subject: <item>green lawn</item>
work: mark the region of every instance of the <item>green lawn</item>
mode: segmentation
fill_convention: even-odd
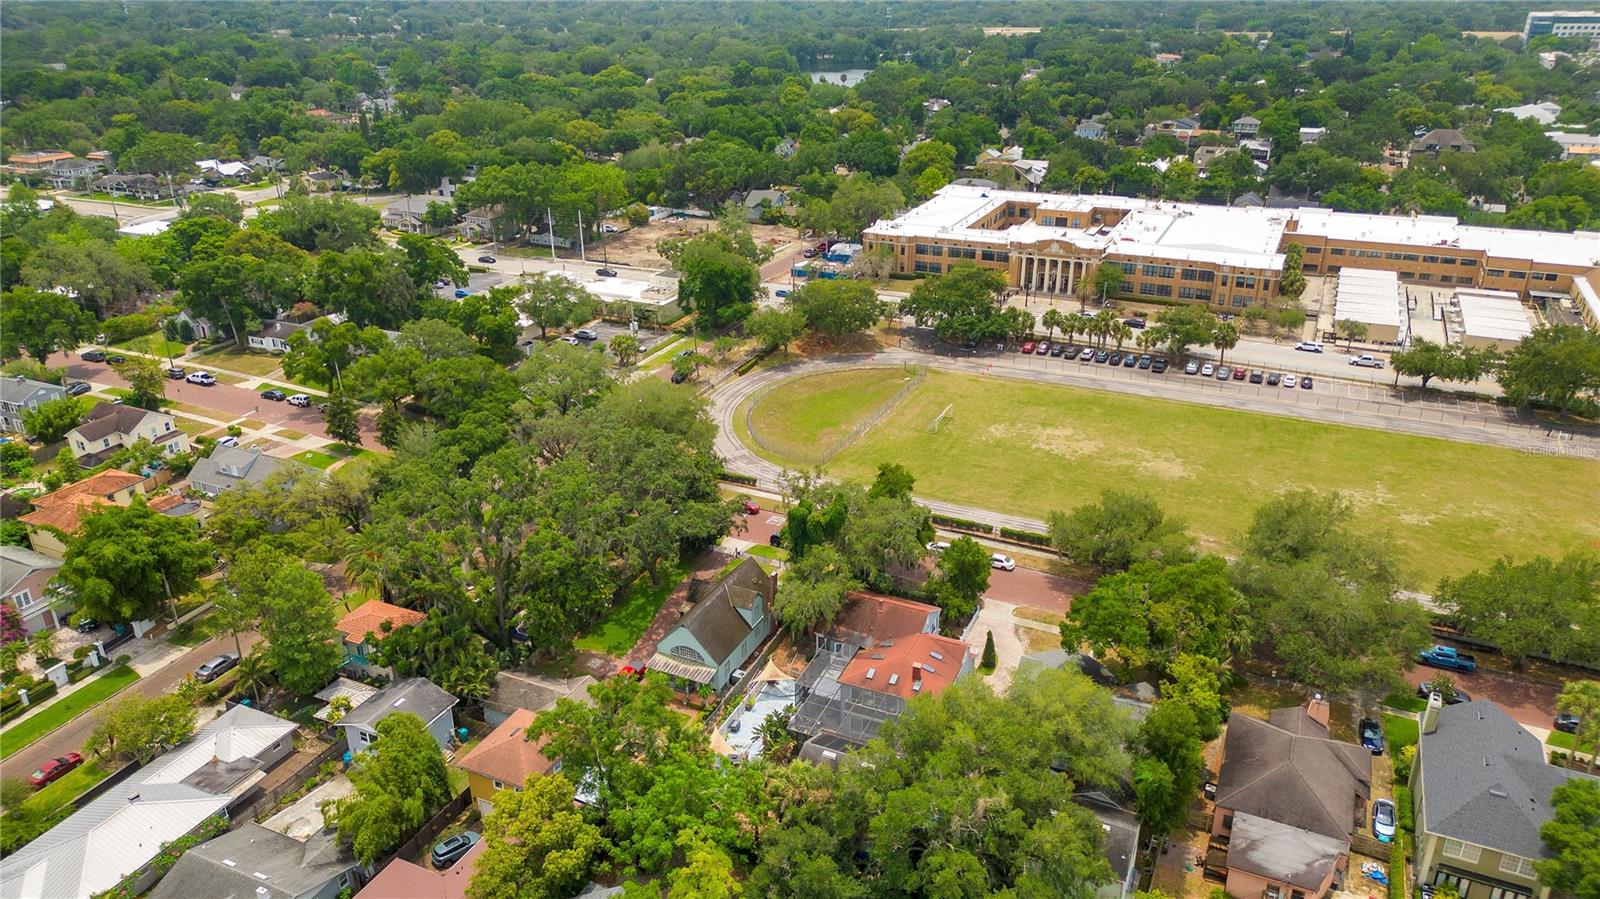
[[[1423,711],[1427,705],[1427,701],[1410,693],[1402,691],[1397,691],[1385,697],[1383,702],[1386,706],[1416,713]]]
[[[267,376],[280,367],[281,357],[267,353],[242,350],[232,345],[220,349],[212,350],[191,361],[198,365],[210,365],[254,376]]]
[[[647,628],[667,598],[688,573],[681,563],[663,568],[660,574],[660,586],[653,585],[649,576],[641,576],[632,586],[625,597],[589,632],[575,641],[575,649],[595,651],[619,657],[625,655],[634,645]]]
[[[320,451],[307,450],[298,453],[291,457],[295,460],[319,469],[326,469],[337,461],[339,457]]]
[[[209,613],[196,619],[186,622],[175,629],[169,638],[170,642],[184,646],[196,646],[224,632],[223,616]]]
[[[180,341],[172,341],[167,339],[160,333],[139,336],[114,345],[113,348],[142,353],[165,358],[169,356],[176,357],[183,355],[187,351],[188,345]]]
[[[1419,738],[1419,723],[1417,719],[1385,713],[1382,717],[1383,728],[1387,744],[1387,751],[1392,754],[1397,753],[1406,746],[1415,745]]]
[[[759,439],[754,445],[771,459],[799,463],[808,467],[817,463],[861,422],[877,411],[914,377],[914,371],[898,368],[871,368],[830,372],[784,383],[754,398],[748,419],[749,428]],[[742,424],[746,419],[739,414],[737,418]]]
[[[1016,380],[933,371],[889,416],[830,462],[829,475],[869,482],[881,461],[901,462],[915,474],[918,494],[1036,518],[1093,501],[1107,488],[1147,490],[1215,550],[1232,548],[1260,504],[1288,488],[1306,487],[1343,493],[1355,506],[1358,527],[1395,545],[1417,589],[1432,590],[1441,576],[1463,574],[1506,554],[1555,556],[1589,547],[1600,538],[1600,461],[1537,455],[1500,448]],[[837,395],[837,381],[809,378],[779,387],[756,404],[758,426],[767,438],[805,447],[819,432],[821,413],[807,408],[807,396],[822,395],[815,404],[860,415],[867,402]],[[776,402],[793,410],[787,417],[762,414],[762,406]],[[929,427],[946,406],[952,409],[936,434]],[[804,455],[784,461],[804,467]]]
[[[0,733],[0,760],[24,748],[44,735],[97,705],[115,693],[138,680],[140,676],[130,668],[123,666],[94,677],[77,690],[57,700],[40,711],[19,720]]]
[[[781,561],[786,560],[788,556],[788,551],[781,548],[768,545],[757,544],[750,547],[747,551],[750,555]]]
[[[1552,731],[1546,742],[1547,745],[1569,751],[1574,749],[1576,740],[1574,734],[1558,731]],[[1591,751],[1591,747],[1586,744],[1582,751],[1587,752]]]
[[[53,783],[41,789],[22,803],[28,808],[40,812],[51,812],[65,807],[78,797],[113,773],[113,769],[103,767],[98,763],[86,760],[84,764]]]

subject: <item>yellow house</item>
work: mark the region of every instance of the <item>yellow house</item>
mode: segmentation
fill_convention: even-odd
[[[136,495],[144,495],[144,478],[137,475],[110,469],[31,500],[36,510],[18,519],[27,526],[31,546],[37,552],[55,559],[64,559],[67,541],[80,530],[82,518],[104,505],[129,506]]]
[[[481,813],[487,815],[492,809],[495,795],[504,789],[521,790],[531,775],[552,773],[560,769],[559,762],[546,759],[541,750],[546,740],[530,741],[525,734],[536,713],[525,709],[517,709],[474,748],[457,761],[456,765],[469,774],[469,789]]]

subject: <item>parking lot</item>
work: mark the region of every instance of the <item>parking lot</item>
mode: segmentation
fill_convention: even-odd
[[[607,346],[613,337],[625,334],[633,333],[639,344],[641,355],[648,353],[668,336],[668,332],[640,328],[637,332],[633,332],[625,325],[609,322],[596,322],[585,326],[597,334],[598,338],[594,343]]]

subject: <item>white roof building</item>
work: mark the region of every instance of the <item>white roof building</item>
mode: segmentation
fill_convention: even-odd
[[[1510,347],[1531,334],[1532,324],[1520,298],[1513,292],[1462,288],[1455,291],[1455,299],[1460,315],[1461,340],[1464,345]]]
[[[1359,322],[1367,325],[1369,339],[1395,343],[1405,335],[1408,317],[1405,293],[1395,272],[1350,268],[1346,267],[1339,272],[1335,301],[1335,320]]]
[[[1496,108],[1494,112],[1507,114],[1519,119],[1532,119],[1540,124],[1547,125],[1553,124],[1561,114],[1562,108],[1558,103],[1544,102],[1504,108]]]
[[[4,899],[49,899],[90,896],[109,889],[153,860],[163,845],[186,835],[210,817],[223,813],[259,780],[265,768],[292,752],[295,723],[240,705],[201,729],[191,741],[165,754],[97,798],[0,864],[0,896]]]

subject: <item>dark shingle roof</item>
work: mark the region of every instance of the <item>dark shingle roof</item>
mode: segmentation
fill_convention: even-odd
[[[101,401],[91,410],[84,423],[75,429],[79,435],[88,440],[98,440],[115,433],[132,433],[150,412],[130,405],[119,405]]]
[[[694,606],[681,621],[679,626],[686,628],[709,654],[716,665],[720,665],[750,633],[752,626],[741,613],[739,609],[751,610],[758,595],[770,601],[771,579],[753,559],[748,558],[712,586],[695,585],[701,592]]]
[[[417,715],[425,724],[450,710],[456,703],[456,698],[425,678],[413,677],[392,682],[350,712],[340,722],[341,726],[359,726],[368,730],[374,730],[378,722],[393,712],[407,712]]]
[[[1508,716],[1499,705],[1484,700],[1444,707],[1440,712],[1436,731],[1422,734],[1418,748],[1421,778],[1417,787],[1424,806],[1423,822],[1429,832],[1531,859],[1548,857],[1538,829],[1553,816],[1550,801],[1552,790],[1570,780],[1588,776],[1547,764],[1541,742]]]
[[[1246,813],[1328,836],[1347,838],[1353,829],[1357,796],[1364,802],[1370,796],[1371,758],[1367,749],[1312,733],[1301,735],[1267,721],[1239,714],[1228,723],[1216,805],[1240,813]]]
[[[149,899],[189,899],[202,896],[211,899],[288,899],[320,892],[323,887],[357,866],[354,860],[338,848],[335,836],[329,831],[318,832],[303,842],[252,822],[187,851],[149,894]]]

